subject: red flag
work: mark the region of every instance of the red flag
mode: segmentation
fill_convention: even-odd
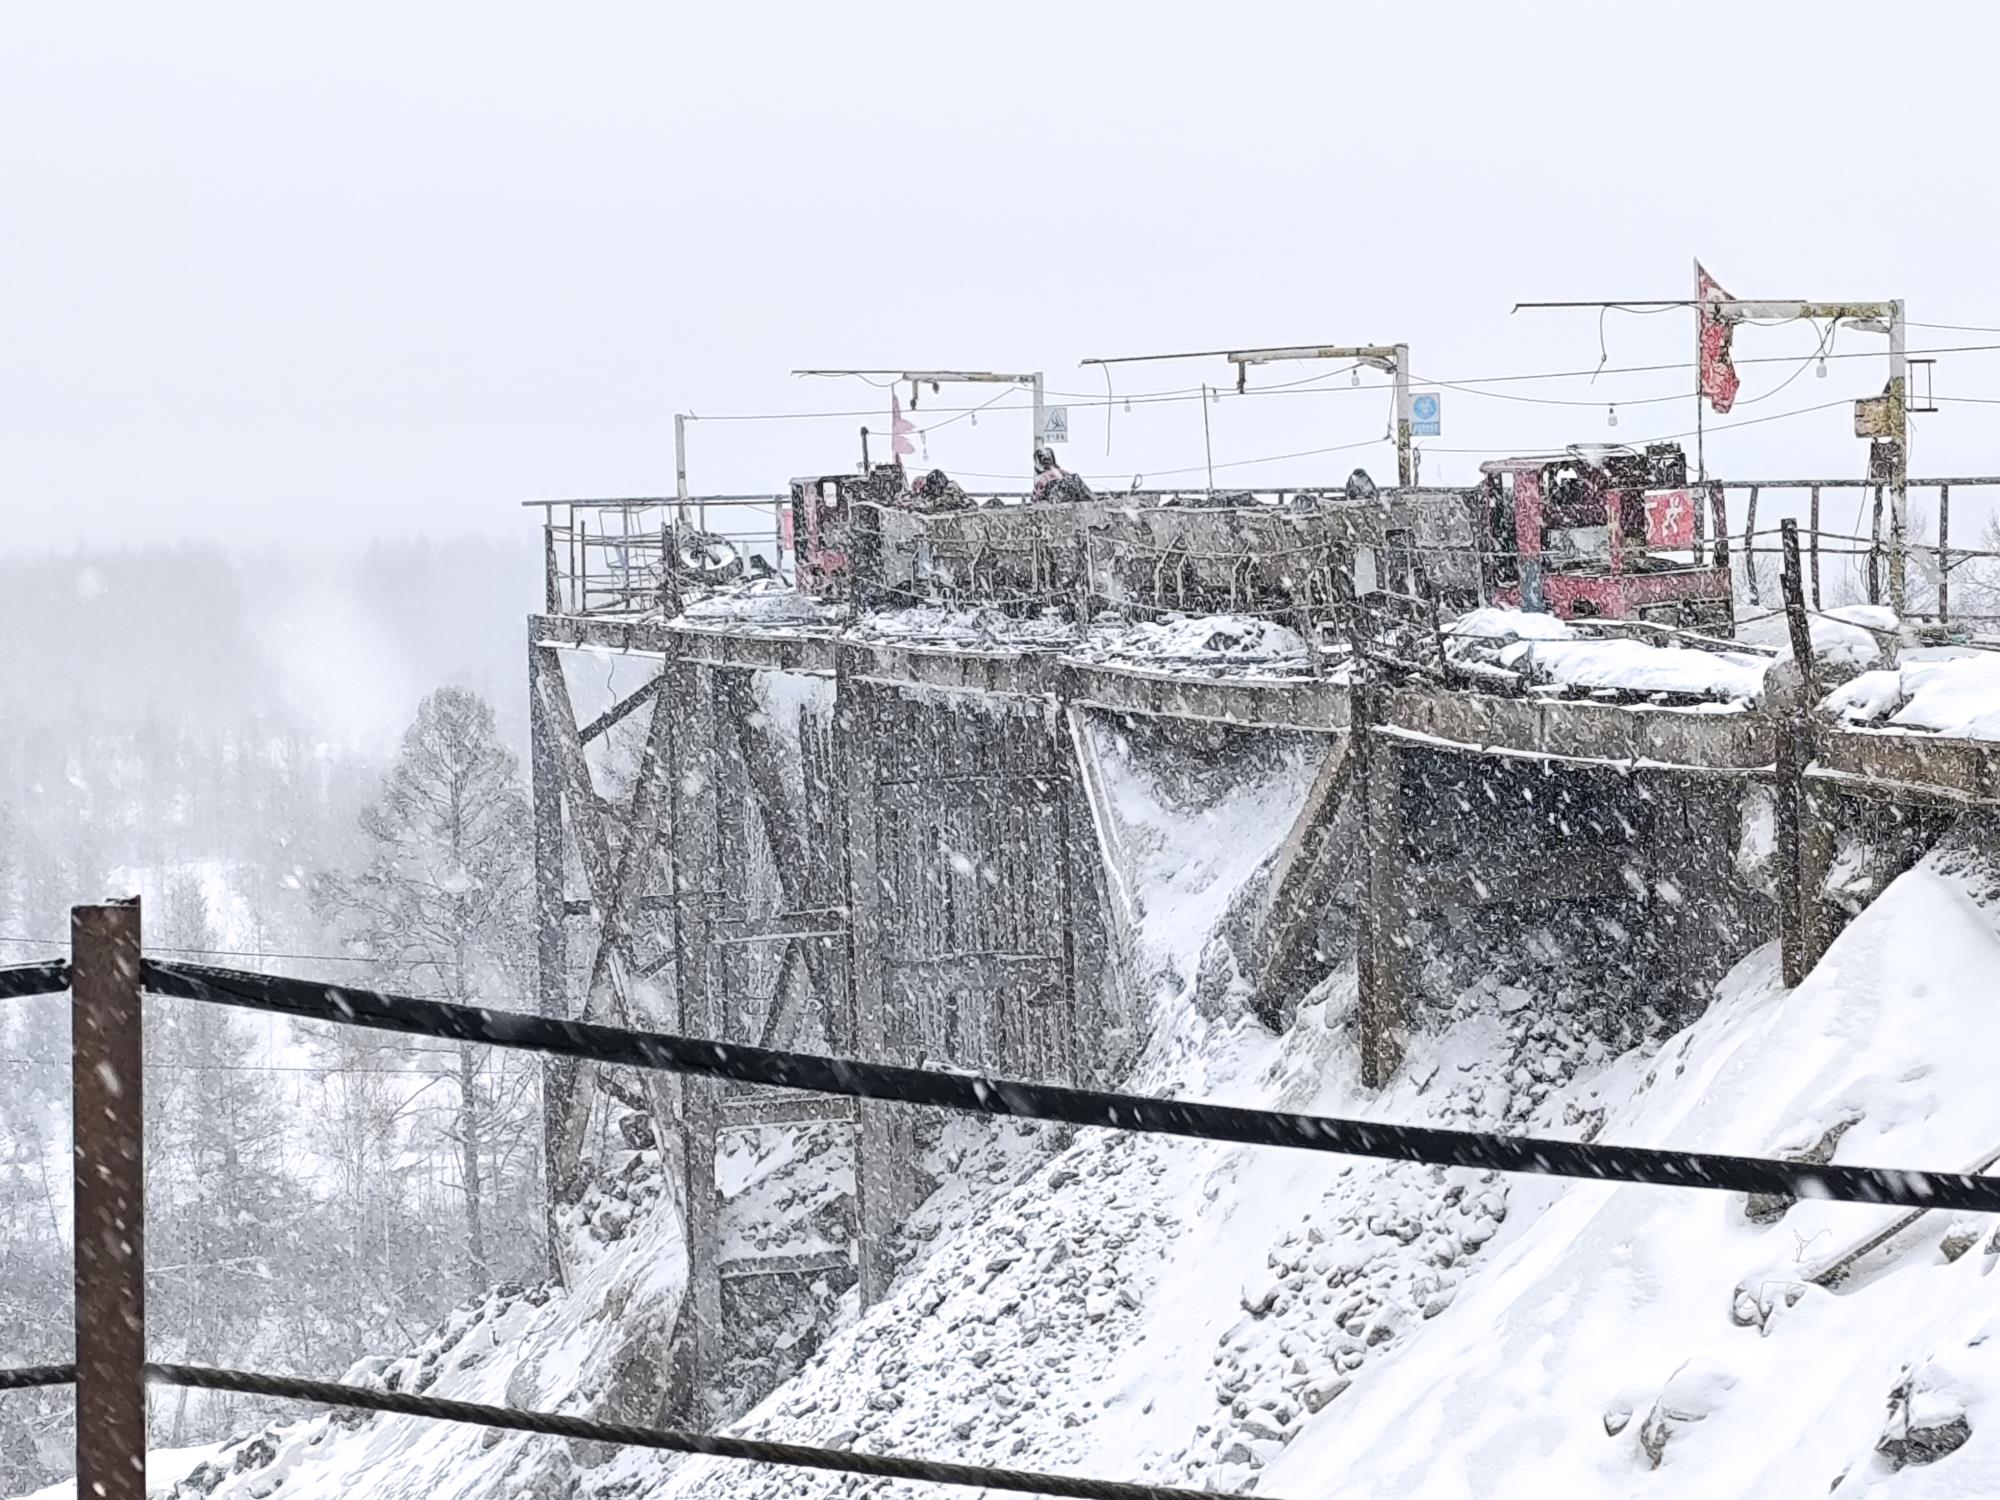
[[[1726,414],[1731,410],[1740,384],[1730,353],[1734,325],[1715,304],[1719,301],[1733,300],[1696,261],[1700,352],[1700,390],[1717,414]]]
[[[915,431],[914,425],[901,414],[899,397],[892,391],[892,455],[897,458],[914,453],[915,448],[909,436]]]

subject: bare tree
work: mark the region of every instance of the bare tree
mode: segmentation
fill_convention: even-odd
[[[498,742],[492,710],[481,697],[463,689],[443,688],[424,698],[377,801],[363,812],[360,824],[372,853],[364,870],[320,882],[319,899],[388,983],[462,1003],[502,1008],[519,1003],[528,955],[530,813],[513,756]],[[465,1276],[471,1291],[485,1290],[493,1278],[486,1223],[488,1158],[496,1152],[496,1066],[487,1051],[470,1043],[458,1045],[455,1072],[457,1110],[449,1133],[457,1151],[464,1211]]]

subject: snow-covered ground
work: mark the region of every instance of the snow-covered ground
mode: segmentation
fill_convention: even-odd
[[[1821,1203],[1747,1205],[1736,1194],[1565,1183],[1094,1131],[1000,1130],[958,1119],[931,1148],[948,1186],[910,1219],[915,1255],[882,1304],[847,1322],[734,1430],[800,1442],[1281,1495],[1810,1495],[1969,1496],[2000,1492],[2000,1364],[1992,1225],[1922,1218],[1829,1291],[1807,1283],[1806,1267],[1896,1218],[1894,1212]],[[1351,1031],[1352,971],[1331,972],[1280,1037],[1248,1020],[1239,988],[1218,1005],[1196,983],[1207,949],[1297,811],[1315,767],[1302,751],[1194,776],[1106,724],[1097,729],[1151,1027],[1129,1085],[1146,1092],[1347,1115],[1753,1153],[1822,1151],[1845,1163],[1960,1168],[2000,1147],[2000,1102],[1988,1085],[1991,976],[2000,970],[2000,867],[1989,850],[1953,840],[1899,880],[1846,930],[1805,986],[1784,992],[1768,947],[1736,964],[1709,1010],[1674,1036],[1648,1035],[1621,1056],[1590,1018],[1606,976],[1579,971],[1558,929],[1525,927],[1506,951],[1424,953],[1428,1014],[1391,1089],[1363,1090]],[[353,1377],[524,1407],[654,1421],[660,1356],[681,1298],[679,1222],[646,1156],[630,1153],[582,1210],[577,1290],[496,1294],[401,1359],[366,1362]],[[868,1487],[805,1472],[599,1451],[410,1420],[309,1417],[208,1454],[183,1494],[231,1500],[434,1497],[832,1496]],[[723,1170],[744,1203],[775,1189],[798,1144],[761,1142]]]
[[[1492,1263],[1444,1318],[1273,1465],[1266,1487],[1274,1494],[1477,1496],[1612,1495],[1965,1497],[2000,1493],[2000,1245],[1991,1223],[1928,1215],[1830,1290],[1805,1283],[1801,1268],[1897,1219],[1896,1211],[1807,1201],[1753,1223],[1741,1195],[1528,1181],[1514,1186],[1515,1213],[1488,1254]],[[1609,1141],[1749,1153],[1804,1152],[1830,1142],[1834,1161],[1959,1169],[2000,1145],[2000,1102],[1987,1082],[2000,951],[2000,876],[1985,853],[1946,848],[1902,877],[1840,937],[1816,972],[1793,993],[1779,988],[1766,950],[1736,968],[1711,1011],[1656,1053],[1622,1058],[1586,1086]],[[1963,1418],[1971,1441],[1934,1465],[1898,1470],[1879,1445],[1949,1429]]]

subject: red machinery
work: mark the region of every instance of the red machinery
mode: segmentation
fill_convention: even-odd
[[[1688,485],[1685,458],[1677,444],[1658,444],[1640,452],[1577,447],[1562,455],[1494,460],[1481,464],[1485,519],[1491,553],[1490,596],[1494,602],[1565,617],[1637,618],[1725,632],[1733,623],[1733,599],[1722,488],[1707,486],[1715,541],[1705,549],[1698,511],[1700,488]]]

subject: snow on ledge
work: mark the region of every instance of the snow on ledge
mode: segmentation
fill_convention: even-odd
[[[1823,699],[1822,710],[1855,727],[1902,729],[1958,738],[2000,742],[2000,653],[1942,648],[1910,654],[1899,667],[1864,672]]]

